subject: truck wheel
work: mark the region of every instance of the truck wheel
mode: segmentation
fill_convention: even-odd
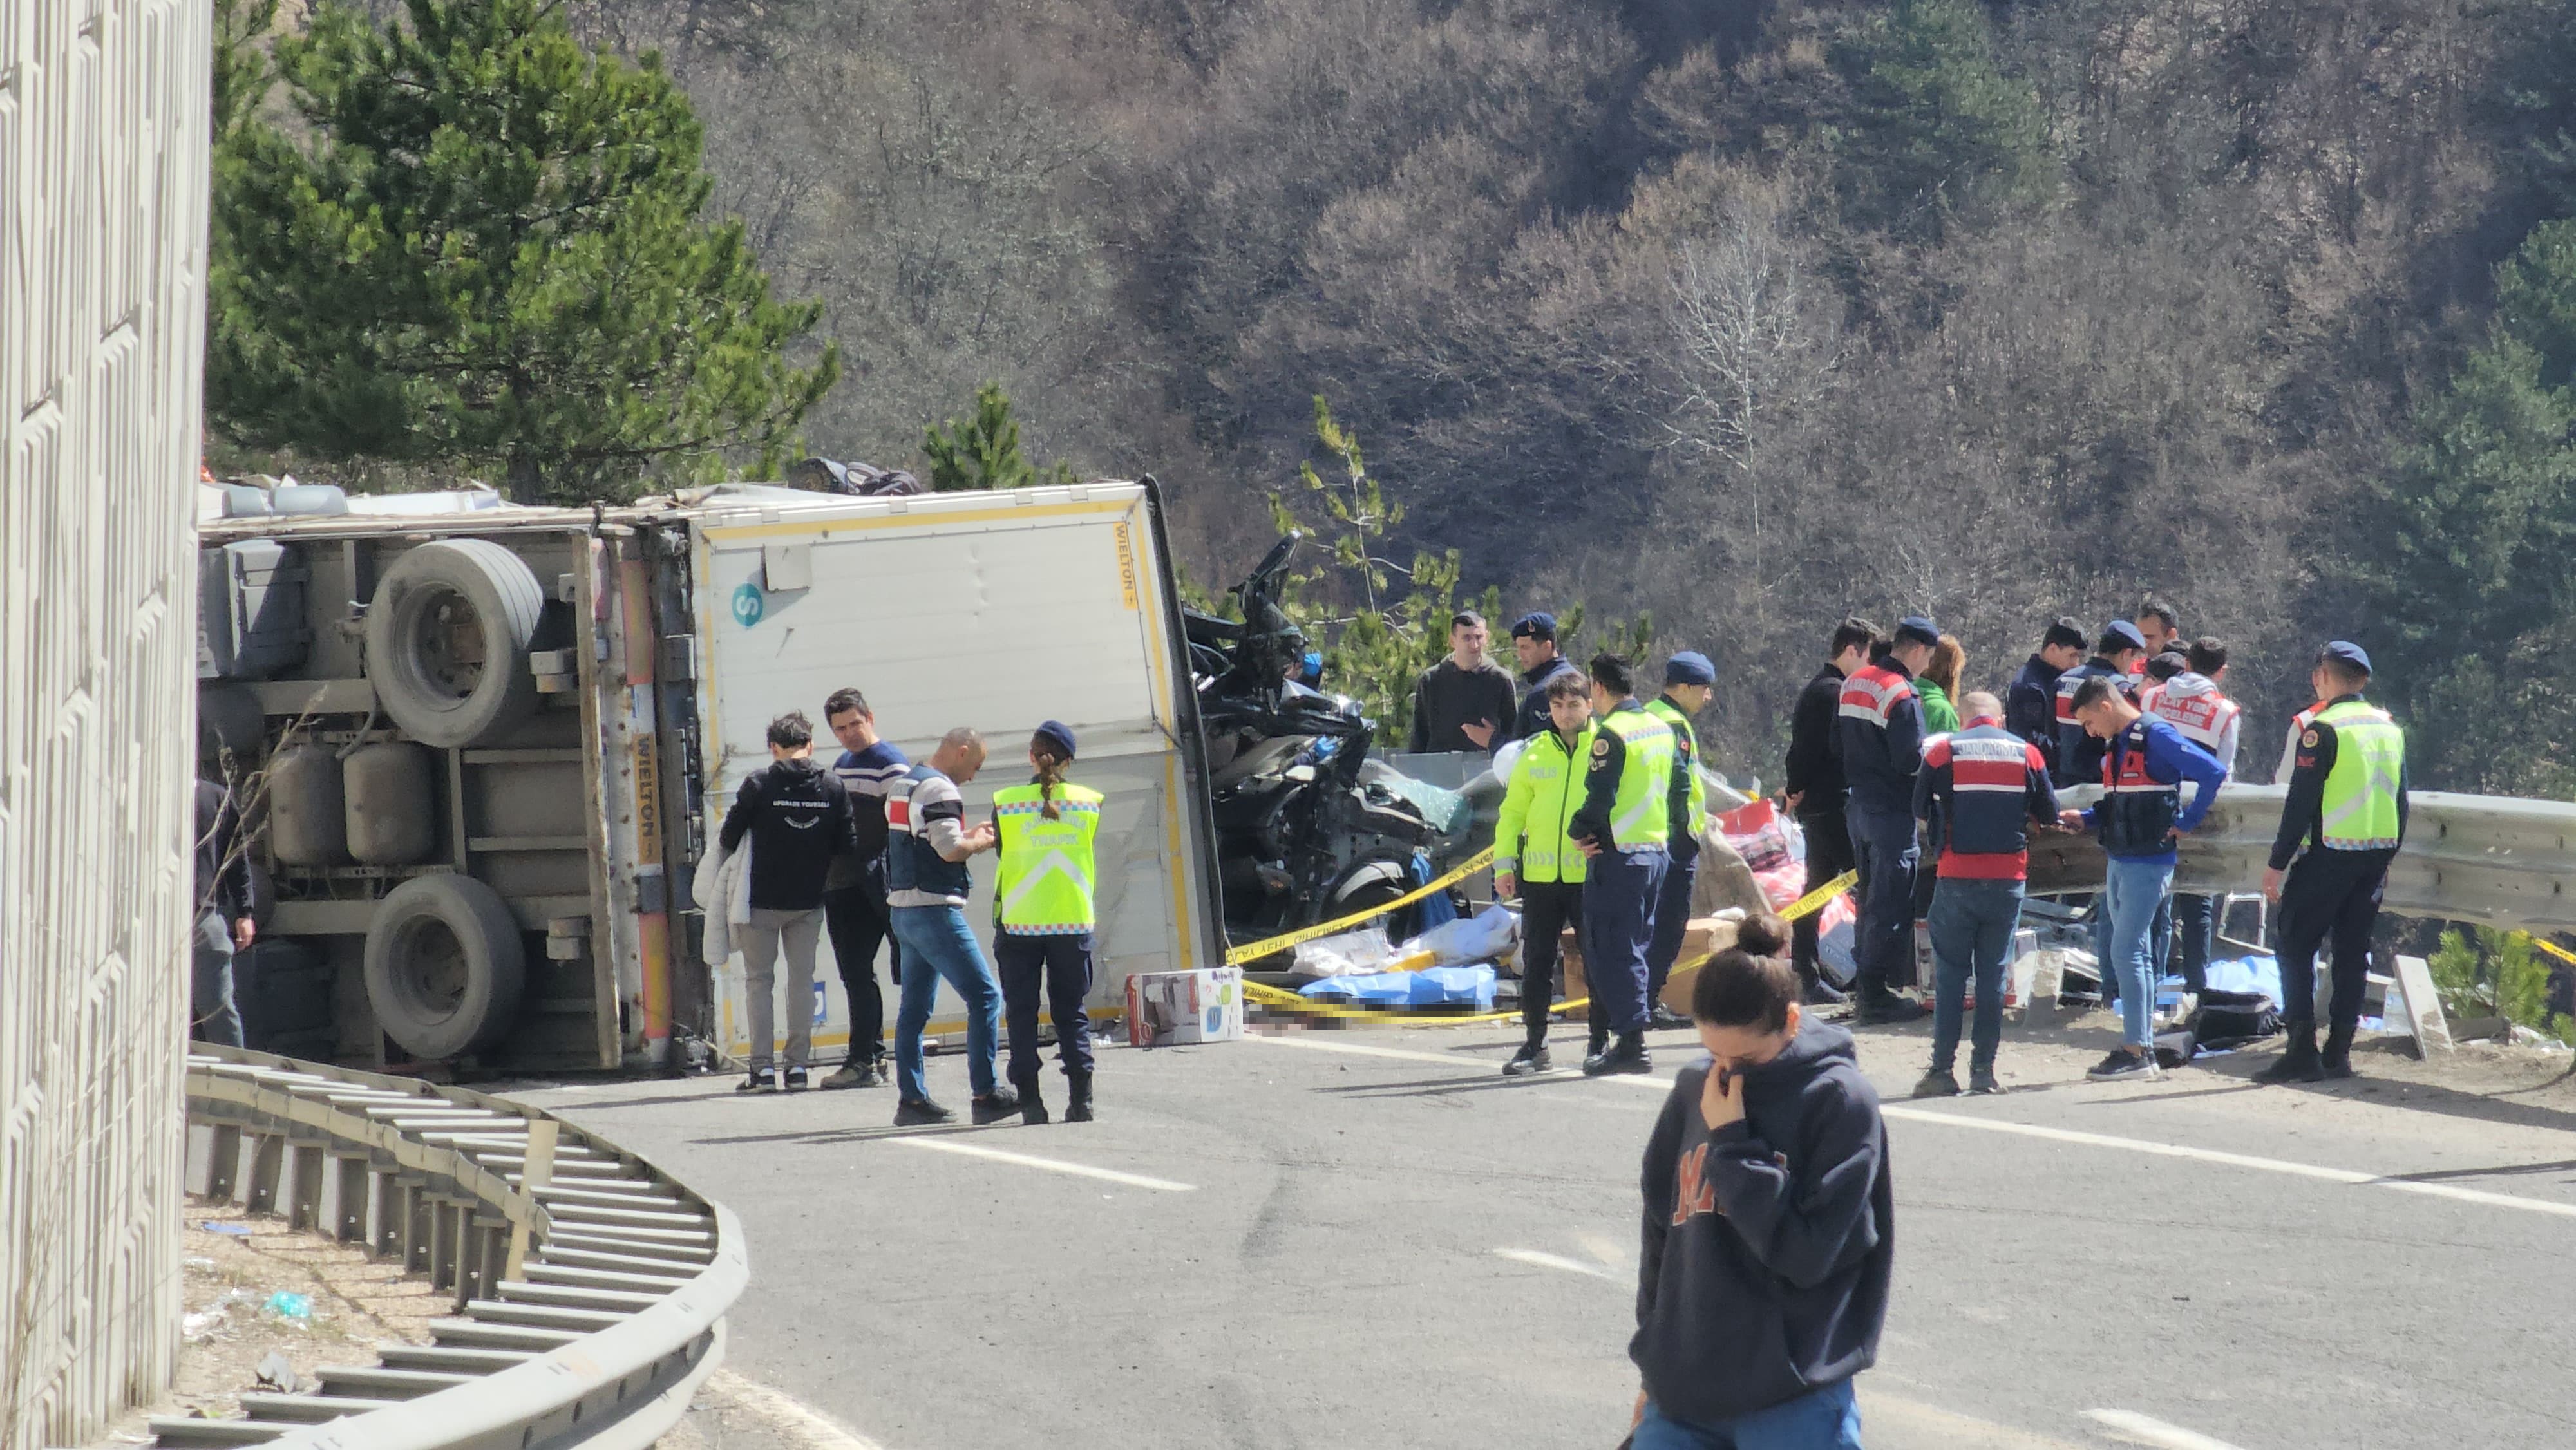
[[[528,658],[546,602],[536,577],[523,560],[495,542],[479,539],[446,539],[420,545],[397,559],[380,582],[366,615],[366,666],[384,711],[413,738],[437,748],[476,746],[527,718],[539,698]]]
[[[364,976],[369,1003],[385,1033],[420,1060],[447,1059],[493,1046],[514,1026],[526,969],[520,927],[504,901],[490,886],[467,876],[435,875],[410,879],[385,897],[365,939]]]

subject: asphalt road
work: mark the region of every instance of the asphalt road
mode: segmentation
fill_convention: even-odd
[[[1635,1282],[1639,1156],[1662,1082],[1500,1079],[1508,1033],[1465,1028],[1294,1033],[1274,1039],[1102,1057],[1099,1123],[894,1134],[889,1089],[741,1099],[726,1080],[585,1085],[525,1093],[641,1152],[737,1210],[751,1237],[754,1283],[734,1316],[731,1367],[891,1450],[985,1447],[1605,1447],[1621,1436],[1637,1383],[1625,1357]],[[2240,1080],[2260,1057],[2141,1084],[2089,1085],[2075,1048],[2007,1048],[2012,1094],[1924,1106],[1898,1102],[1922,1067],[1923,1043],[1914,1031],[1863,1036],[1863,1063],[1889,1100],[1898,1220],[1896,1286],[1879,1367],[1862,1378],[1867,1442],[1879,1450],[2149,1445],[2184,1450],[2576,1445],[2576,1113],[2415,1085],[2260,1090]],[[964,1107],[963,1061],[933,1058],[933,1095]],[[1680,1065],[1684,1035],[1666,1034],[1664,1070]]]

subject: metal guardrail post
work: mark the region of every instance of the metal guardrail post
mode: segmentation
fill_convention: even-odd
[[[152,1428],[172,1447],[274,1444],[333,1450],[576,1450],[642,1450],[678,1420],[695,1388],[722,1358],[725,1315],[749,1276],[739,1222],[635,1157],[540,1113],[468,1092],[219,1048],[192,1059],[187,1081],[192,1111],[207,1129],[206,1188],[397,1259],[454,1296],[457,1317],[430,1325],[436,1344],[380,1346],[381,1366],[324,1366],[318,1396],[244,1395],[245,1421],[155,1420]]]

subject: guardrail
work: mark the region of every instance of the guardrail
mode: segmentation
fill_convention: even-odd
[[[269,1445],[361,1450],[641,1450],[669,1429],[724,1353],[724,1317],[749,1279],[744,1237],[738,1219],[617,1146],[534,1109],[463,1090],[230,1049],[198,1047],[188,1062],[189,1187],[395,1258],[455,1296],[455,1316],[431,1323],[432,1345],[378,1344],[376,1364],[322,1367],[318,1394],[244,1394],[245,1419],[153,1419],[159,1445],[174,1447]]]
[[[2406,838],[2389,873],[2383,909],[2404,914],[2542,931],[2576,930],[2576,803],[2432,792],[2413,792]],[[2286,797],[2286,786],[2224,786],[2200,827],[2182,840],[2175,886],[2187,892],[2251,891],[2259,887]],[[2046,834],[2032,839],[2029,889],[2035,893],[2099,890],[2104,876],[2104,858],[2093,837]],[[2060,792],[2067,804],[2086,805],[2098,786]]]

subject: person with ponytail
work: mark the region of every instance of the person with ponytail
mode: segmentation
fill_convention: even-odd
[[[1059,721],[1040,723],[1029,744],[1033,781],[996,792],[993,816],[1000,860],[995,895],[995,956],[1004,999],[1009,1045],[1008,1077],[1016,1088],[1024,1124],[1037,1125],[1050,1121],[1039,1085],[1038,1003],[1043,985],[1056,1030],[1060,1061],[1070,1082],[1066,1122],[1092,1121],[1092,1060],[1086,1004],[1093,976],[1093,934],[1096,923],[1094,847],[1102,795],[1066,781],[1066,769],[1076,756],[1075,735]]]
[[[1629,1352],[1643,1379],[1629,1441],[1636,1450],[1715,1450],[1728,1445],[1861,1450],[1861,1425],[1852,1381],[1875,1362],[1892,1276],[1892,1187],[1878,1097],[1858,1067],[1851,1033],[1803,1009],[1801,976],[1781,955],[1792,939],[1787,922],[1762,913],[1739,923],[1734,945],[1716,955],[1692,983],[1692,1014],[1706,1057],[1681,1069],[1652,1131],[1643,1166],[1644,1213],[1637,1324]]]

